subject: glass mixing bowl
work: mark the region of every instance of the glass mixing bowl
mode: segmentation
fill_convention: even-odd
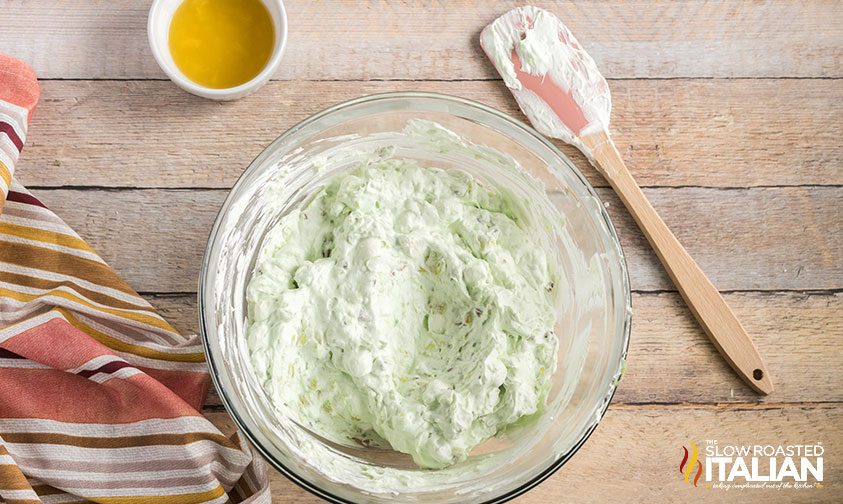
[[[305,489],[333,502],[503,502],[529,490],[563,465],[587,439],[607,409],[625,365],[631,319],[630,296],[626,266],[618,238],[601,201],[581,173],[559,150],[528,126],[494,109],[461,98],[425,93],[397,93],[365,97],[340,104],[307,119],[280,136],[255,159],[231,190],[213,227],[202,266],[199,289],[199,306],[201,331],[213,380],[227,409],[238,426],[270,464]],[[558,364],[544,411],[525,422],[520,422],[477,447],[466,461],[444,469],[419,469],[408,456],[386,449],[330,442],[296,423],[266,396],[251,368],[245,334],[247,315],[245,292],[264,235],[283,215],[307,201],[333,175],[353,168],[359,159],[353,154],[389,146],[395,156],[414,159],[421,165],[468,171],[483,183],[499,185],[539,205],[553,205],[555,221],[545,229],[561,266],[558,319],[555,329],[559,342]],[[438,123],[471,144],[486,146],[483,155],[469,149],[445,149],[400,134],[410,121],[422,119]],[[517,163],[531,178],[508,171],[489,159]],[[351,154],[326,168],[324,160],[339,151]],[[549,198],[535,197],[535,191],[546,191]]]

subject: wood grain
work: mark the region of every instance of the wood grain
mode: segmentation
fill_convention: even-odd
[[[638,294],[633,295],[633,323],[627,369],[613,401],[617,404],[666,403],[738,403],[759,401],[766,403],[809,402],[843,402],[843,391],[836,376],[843,376],[843,316],[843,294],[815,294],[784,292],[772,293],[743,292],[726,294],[725,298],[753,337],[777,380],[775,393],[768,397],[760,397],[743,384],[721,359],[676,293]],[[147,298],[177,329],[187,334],[198,332],[196,297],[192,295],[156,295]],[[220,405],[219,399],[213,392],[208,401],[211,406]]]
[[[249,163],[272,140],[300,120],[335,103],[362,95],[391,91],[422,90],[461,96],[479,101],[525,120],[501,82],[274,82],[247,99],[232,103],[216,103],[189,95],[168,82],[92,82],[58,81],[42,83],[42,99],[30,128],[27,146],[16,173],[25,184],[40,186],[77,185],[119,187],[230,187]],[[631,171],[643,186],[704,186],[737,187],[767,185],[843,185],[843,120],[843,87],[838,80],[698,80],[668,80],[664,81],[614,81],[613,135]],[[557,143],[595,185],[607,185],[575,148]]]
[[[732,190],[693,188],[647,190],[647,195],[670,227],[720,290],[836,289],[843,287],[843,250],[839,245],[843,222],[840,202],[843,197],[843,187],[810,187],[806,188],[767,188]],[[194,292],[200,264],[212,222],[227,193],[221,190],[90,190],[44,189],[34,193],[63,218],[135,288],[143,292]],[[674,289],[642,235],[613,193],[606,188],[598,192],[608,205],[627,257],[632,288],[645,291]]]
[[[578,37],[608,78],[671,77],[839,77],[843,73],[840,50],[843,27],[838,21],[843,14],[839,1],[810,2],[728,3],[716,1],[687,3],[664,0],[648,0],[625,3],[550,1],[535,2],[557,13]],[[290,30],[287,50],[277,77],[283,79],[483,79],[498,78],[479,50],[477,38],[481,28],[520,2],[505,1],[419,2],[367,1],[317,2],[306,0],[286,0]],[[120,0],[116,2],[92,2],[85,0],[15,0],[4,3],[0,48],[33,64],[41,78],[110,79],[164,78],[148,50],[146,27],[149,0]]]
[[[839,503],[840,482],[843,477],[843,465],[834,462],[843,459],[843,407],[837,405],[737,409],[720,407],[638,407],[612,406],[590,439],[566,465],[543,483],[514,502],[519,503],[542,503],[559,502],[564,494],[564,502],[599,503],[613,502],[636,503],[669,502],[767,503],[774,502]],[[722,490],[704,487],[702,480],[699,488],[688,487],[677,470],[683,454],[682,447],[692,441],[699,444],[711,439],[721,444],[806,444],[821,443],[824,448],[824,488],[777,490],[764,489]],[[300,489],[279,473],[271,471],[273,495],[279,502],[317,503],[322,501]],[[212,413],[205,415],[226,432],[233,432],[233,424],[225,413]]]

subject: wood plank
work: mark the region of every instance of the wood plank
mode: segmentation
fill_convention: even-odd
[[[734,190],[691,188],[646,190],[647,195],[683,244],[721,290],[815,290],[843,288],[843,250],[839,245],[843,221],[840,202],[843,197],[843,187],[809,187],[805,188],[763,188]],[[212,222],[227,193],[221,190],[96,190],[45,189],[34,193],[64,219],[136,289],[143,292],[194,292],[200,264]],[[615,196],[606,188],[598,191],[608,205],[627,257],[632,288],[645,291],[673,289],[643,237]]]
[[[812,294],[785,292],[772,293],[743,292],[726,294],[725,298],[754,339],[776,381],[773,395],[762,397],[752,392],[731,370],[719,355],[692,317],[677,293],[635,294],[633,298],[633,324],[627,370],[612,402],[616,403],[744,403],[843,402],[843,390],[836,381],[827,377],[843,375],[843,316],[843,293]],[[164,317],[183,333],[197,333],[198,327],[195,295],[148,297]],[[220,404],[219,398],[213,392],[207,404],[212,407]]]
[[[528,504],[566,501],[588,503],[623,502],[635,503],[695,501],[733,503],[737,499],[743,503],[839,503],[839,482],[843,474],[843,465],[835,462],[843,459],[843,407],[835,406],[740,409],[716,407],[611,407],[592,436],[565,466],[543,483],[513,502]],[[718,445],[789,444],[822,444],[824,448],[824,488],[723,490],[705,487],[701,479],[699,488],[689,488],[678,471],[683,452],[682,446],[689,446],[689,440],[702,445],[708,439],[718,441]],[[282,502],[317,503],[321,501],[293,484],[279,473],[271,471],[273,497]],[[225,412],[205,415],[225,432],[233,432],[233,424]]]
[[[836,381],[828,378],[843,372],[843,294],[768,293],[731,293],[724,296],[758,347],[773,378],[776,389],[770,396],[758,396],[738,378],[709,341],[677,293],[635,295],[633,299],[633,325],[627,371],[619,387],[616,399],[621,402],[679,402],[698,403],[843,401],[843,392]]]
[[[451,94],[477,100],[525,120],[501,82],[275,82],[246,99],[232,103],[215,103],[188,95],[168,82],[42,82],[43,97],[30,129],[27,146],[16,173],[24,183],[39,186],[86,185],[130,187],[230,187],[253,158],[277,136],[302,119],[337,102],[367,94],[391,91],[422,90]],[[615,138],[628,165],[643,186],[706,186],[737,187],[765,185],[843,184],[843,120],[843,85],[838,80],[756,80],[710,81],[669,80],[665,81],[612,81],[615,103],[612,126]],[[607,185],[576,149],[566,146],[562,148],[595,185]]]
[[[536,2],[560,15],[610,78],[667,77],[841,77],[842,4],[833,1],[753,3],[696,2],[692,5],[664,0],[646,0],[627,3],[547,1]],[[425,2],[354,1],[320,2],[286,0],[290,28],[287,51],[277,77],[283,79],[482,79],[497,77],[478,47],[477,38],[482,27],[520,2],[503,1]],[[30,62],[42,78],[108,79],[164,78],[148,49],[146,28],[149,0],[122,0],[117,3],[80,0],[19,0],[5,3],[0,43],[4,51]]]

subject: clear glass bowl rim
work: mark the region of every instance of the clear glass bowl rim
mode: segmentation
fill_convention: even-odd
[[[211,260],[211,253],[221,224],[239,187],[244,184],[249,175],[299,131],[327,116],[358,105],[385,100],[414,98],[440,100],[490,115],[531,136],[564,162],[592,197],[599,201],[600,216],[605,222],[611,238],[620,253],[622,292],[625,298],[625,315],[621,336],[623,340],[615,374],[618,378],[611,383],[602,402],[602,407],[595,420],[568,452],[562,454],[542,472],[512,491],[483,502],[482,504],[493,504],[504,503],[521,495],[544,481],[562,467],[588,439],[604,416],[615,393],[624,369],[630,340],[632,316],[632,299],[626,257],[612,221],[594,188],[581,172],[564,153],[529,125],[505,113],[476,101],[443,93],[423,92],[389,92],[362,96],[333,105],[302,120],[277,137],[249,164],[232,187],[220,209],[211,230],[201,265],[197,295],[200,333],[212,381],[227,412],[250,443],[272,466],[299,487],[332,503],[351,504],[355,503],[326,491],[311,483],[283,465],[262,446],[233,407],[218,377],[218,367],[215,362],[204,315],[205,307],[206,276]]]

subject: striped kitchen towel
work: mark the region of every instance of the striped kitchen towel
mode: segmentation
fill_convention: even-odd
[[[120,278],[76,233],[14,179],[14,167],[24,143],[28,120],[40,94],[33,70],[19,61],[0,55],[0,184],[4,198],[0,199],[0,502],[15,504],[93,502],[117,504],[228,502],[269,502],[268,478],[263,463],[236,435],[229,439],[200,414],[209,385],[209,377],[198,338],[179,335],[155,310]]]

